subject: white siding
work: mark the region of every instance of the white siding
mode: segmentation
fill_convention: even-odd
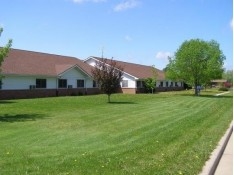
[[[128,82],[128,87],[123,87],[126,88],[136,88],[136,82],[134,78],[124,73],[123,76],[123,80],[127,80]],[[122,81],[121,83],[121,88],[122,86]]]
[[[84,80],[85,86],[87,88],[91,88],[93,87],[93,83],[92,79],[85,74],[77,68],[72,68],[74,69],[71,69],[64,73],[60,78],[63,79],[67,79],[67,85],[72,85],[73,88],[77,88],[77,80],[79,79]]]
[[[18,90],[29,89],[30,84],[31,85],[36,85],[36,79],[39,78],[46,79],[47,81],[47,89],[51,89],[56,88],[56,78],[49,78],[41,77],[23,76],[4,76],[6,77],[2,78],[2,89],[5,90],[13,90],[20,89]]]
[[[91,58],[87,60],[84,62],[94,67],[96,65],[96,61],[93,59]]]

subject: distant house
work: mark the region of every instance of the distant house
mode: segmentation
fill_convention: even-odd
[[[57,55],[36,52],[28,51],[23,50],[11,49],[8,55],[5,59],[1,67],[1,74],[0,99],[30,98],[41,97],[47,97],[77,94],[90,94],[99,93],[99,89],[93,86],[93,80],[91,75],[91,71],[92,67],[77,58]]]
[[[222,79],[217,79],[215,80],[211,80],[211,86],[214,87],[222,87],[226,85],[227,81],[228,80]]]
[[[126,62],[119,61],[115,60],[119,66],[120,65],[124,70],[123,76],[123,80],[121,83],[121,90],[119,90],[123,93],[130,93],[132,94],[144,92],[145,88],[144,87],[144,80],[147,78],[153,77],[153,68],[152,66],[148,66],[137,64]],[[154,68],[156,72],[157,76],[157,82],[155,87],[157,92],[166,91],[180,90],[184,89],[184,83],[179,81],[175,81],[167,80],[165,77],[165,73],[162,71],[158,69]],[[103,60],[99,57],[90,56],[92,57],[87,58],[84,62],[92,66],[95,66],[97,61]]]

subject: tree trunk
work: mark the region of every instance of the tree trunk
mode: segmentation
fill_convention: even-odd
[[[194,86],[195,90],[195,96],[198,96],[199,95],[198,92],[199,94],[198,89],[198,84],[196,80],[195,82],[195,88]]]

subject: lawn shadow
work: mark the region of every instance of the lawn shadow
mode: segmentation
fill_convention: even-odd
[[[109,104],[136,104],[138,103],[132,102],[109,102]]]
[[[14,115],[6,114],[2,114],[4,115],[0,115],[0,122],[7,122],[11,123],[16,122],[20,122],[35,121],[38,119],[45,119],[45,116],[41,114],[18,114]]]
[[[0,100],[0,105],[2,104],[6,104],[17,103],[14,101],[4,100]]]
[[[193,94],[175,94],[178,96],[185,96],[196,97],[200,98],[199,97],[214,98],[234,98],[232,96],[228,96],[222,95],[217,96],[214,94],[203,94],[205,95],[202,94],[197,96]]]

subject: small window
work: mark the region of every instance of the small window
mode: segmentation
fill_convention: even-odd
[[[97,87],[97,85],[96,81],[93,80],[93,87]]]
[[[83,88],[84,86],[84,80],[78,79],[77,82],[77,88]]]
[[[2,89],[2,80],[0,80],[0,89]]]
[[[175,86],[178,87],[177,81],[176,83],[175,81]]]
[[[59,83],[58,87],[61,88],[67,88],[67,79],[59,79]]]
[[[36,88],[46,88],[46,79],[36,79]]]
[[[168,87],[168,82],[166,82],[166,87]]]
[[[171,82],[170,87],[173,87],[173,82]]]
[[[128,80],[123,80],[122,83],[122,87],[128,87]]]
[[[160,87],[163,87],[163,81],[160,82]]]
[[[137,81],[137,86],[138,88],[142,88],[142,81]]]

